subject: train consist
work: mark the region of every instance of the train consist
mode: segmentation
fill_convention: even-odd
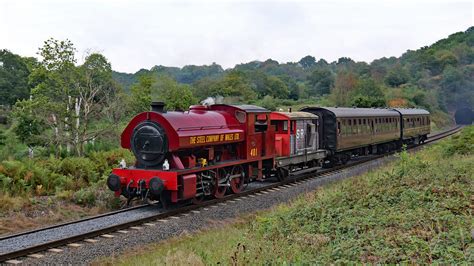
[[[181,202],[192,202],[197,203],[208,197],[222,198],[227,193],[240,193],[249,182],[275,177],[280,180],[286,179],[293,172],[304,169],[314,169],[345,163],[355,156],[384,153],[398,149],[404,144],[418,144],[424,141],[430,132],[430,121],[429,112],[421,109],[385,109],[308,107],[296,112],[272,112],[261,107],[250,105],[228,105],[220,104],[191,106],[187,112],[164,112],[164,104],[155,102],[150,112],[143,112],[133,118],[123,132],[121,138],[121,147],[132,150],[136,158],[136,165],[128,167],[122,163],[121,167],[114,169],[108,178],[107,185],[118,196],[122,195],[130,201],[135,198],[157,200],[164,205]]]

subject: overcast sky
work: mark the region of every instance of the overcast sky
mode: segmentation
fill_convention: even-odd
[[[0,0],[0,49],[8,49],[23,56],[35,56],[43,41],[51,37],[58,39],[70,39],[78,50],[78,59],[89,49],[103,53],[110,61],[114,70],[125,72],[135,72],[142,68],[149,68],[155,65],[177,66],[210,64],[215,62],[227,68],[239,63],[271,58],[281,62],[296,61],[308,54],[331,62],[345,55],[357,61],[369,61],[385,56],[399,56],[408,49],[415,49],[430,44],[455,32],[462,31],[473,25],[474,8],[473,1],[399,1],[256,1],[150,1],[90,0],[86,1],[46,0],[42,1]]]

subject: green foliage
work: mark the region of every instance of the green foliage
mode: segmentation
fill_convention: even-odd
[[[0,129],[0,146],[4,146],[6,143],[6,138],[5,133],[4,131]]]
[[[275,111],[277,107],[277,103],[273,97],[269,95],[268,95],[264,97],[260,103],[261,106],[269,110]]]
[[[95,205],[96,201],[96,195],[94,190],[86,188],[82,188],[73,194],[73,202],[78,203],[76,204],[87,206],[91,206]]]
[[[474,155],[474,127],[472,126],[463,129],[463,134],[453,136],[451,141],[442,143],[439,148],[442,155],[446,157],[450,157],[456,155]]]
[[[382,98],[375,98],[363,95],[355,95],[351,100],[350,105],[355,107],[364,108],[380,107],[384,107],[386,104],[384,99]]]
[[[50,38],[44,42],[44,46],[39,49],[39,54],[42,58],[42,65],[48,70],[63,70],[68,68],[72,68],[76,62],[75,55],[76,48],[75,50],[73,43],[69,40],[60,41]]]
[[[14,195],[54,195],[56,192],[64,190],[77,190],[94,187],[97,192],[104,188],[106,178],[112,168],[117,167],[120,160],[124,158],[129,165],[134,162],[134,158],[130,151],[121,149],[116,149],[105,152],[93,152],[86,157],[68,157],[63,159],[59,159],[52,157],[45,159],[3,160],[0,164],[0,192],[5,193],[10,193]]]
[[[380,86],[372,79],[364,79],[358,81],[356,88],[351,93],[351,106],[371,108],[369,107],[382,107],[386,106],[385,98]]]
[[[143,75],[139,77],[139,82],[133,85],[131,89],[131,94],[129,106],[130,110],[130,113],[135,114],[150,110],[150,105],[152,100],[151,95],[153,85],[156,81],[156,79],[149,75]]]
[[[299,61],[299,63],[302,67],[306,69],[309,68],[313,67],[316,63],[316,61],[315,57],[308,55],[304,57]]]
[[[157,80],[156,87],[156,92],[154,91],[156,95],[153,100],[163,100],[166,104],[166,108],[169,110],[186,110],[192,105],[198,103],[194,97],[190,86],[182,84],[178,84],[176,81],[171,78],[166,76],[162,76]]]
[[[315,69],[308,77],[308,84],[310,87],[310,93],[316,95],[320,95],[329,94],[331,89],[334,85],[334,74],[328,69]]]
[[[28,84],[28,77],[30,74],[30,70],[27,63],[27,60],[6,50],[0,50],[0,105],[12,105],[19,99],[25,99],[29,97],[30,87]]]
[[[150,110],[150,105],[152,101],[165,101],[167,110],[187,110],[189,106],[197,103],[190,86],[184,84],[180,84],[168,76],[161,76],[157,78],[150,75],[144,75],[140,77],[139,83],[132,86],[132,92],[130,102],[130,109],[132,114]]]
[[[406,83],[409,81],[409,77],[408,72],[399,65],[396,65],[395,67],[390,70],[385,78],[385,83],[388,85],[392,87],[397,87]]]
[[[17,101],[13,114],[16,119],[16,123],[14,127],[14,131],[19,140],[23,143],[30,145],[40,144],[41,142],[39,137],[44,129],[44,125],[42,121],[36,117],[33,113],[35,106],[34,102],[27,100]]]

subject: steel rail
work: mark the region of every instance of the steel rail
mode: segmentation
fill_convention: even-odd
[[[42,251],[76,242],[121,230],[134,226],[140,225],[144,223],[177,215],[201,208],[237,198],[246,196],[292,183],[296,183],[306,179],[319,178],[326,176],[359,166],[370,161],[388,156],[398,152],[395,151],[380,155],[370,156],[348,164],[334,167],[330,169],[324,169],[315,173],[314,171],[309,173],[298,175],[288,179],[261,187],[235,194],[228,195],[223,198],[205,201],[198,205],[190,205],[160,213],[147,217],[95,230],[61,239],[51,241],[0,255],[0,262],[24,256]],[[117,213],[126,211],[131,209],[125,209],[88,218],[43,228],[5,237],[0,240],[37,232],[72,224],[95,219]],[[429,137],[427,141],[421,145],[409,147],[408,149],[420,147],[424,145],[438,140],[456,133],[463,128],[459,126],[443,132],[435,134]],[[134,208],[142,208],[146,206],[141,205]]]

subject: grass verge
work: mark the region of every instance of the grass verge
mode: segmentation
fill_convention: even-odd
[[[286,264],[373,263],[474,263],[473,224],[472,214],[474,207],[474,126],[463,130],[461,134],[431,146],[413,155],[403,152],[395,163],[371,173],[339,182],[302,196],[289,204],[283,204],[272,210],[246,218],[237,223],[195,234],[183,236],[166,242],[137,248],[122,255],[95,261],[101,264],[144,265],[159,264],[178,265],[231,264],[235,265],[252,264]]]

